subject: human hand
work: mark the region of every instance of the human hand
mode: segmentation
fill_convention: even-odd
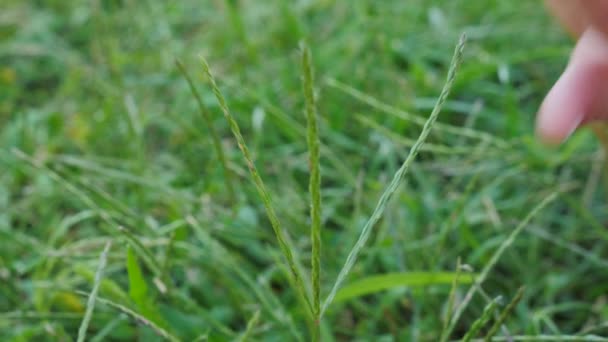
[[[566,69],[545,98],[538,113],[536,127],[537,133],[544,142],[555,144],[560,143],[581,125],[598,120],[608,120],[608,0],[546,0],[546,5],[568,31],[579,39]]]

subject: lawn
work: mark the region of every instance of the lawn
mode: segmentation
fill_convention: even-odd
[[[541,2],[488,0],[398,1],[279,0],[135,1],[2,0],[0,20],[0,340],[5,341],[456,341],[608,341],[608,173],[598,141],[589,130],[581,130],[560,147],[544,147],[534,136],[534,115],[543,97],[564,67],[573,43],[545,13]]]

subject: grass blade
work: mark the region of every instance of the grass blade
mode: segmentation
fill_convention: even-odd
[[[485,308],[481,316],[474,322],[469,330],[465,335],[462,340],[462,342],[470,342],[471,340],[491,318],[497,306],[497,299],[490,302]]]
[[[172,335],[164,329],[148,319],[142,315],[123,305],[114,302],[104,298],[96,297],[95,300],[100,303],[107,305],[113,308],[118,310],[134,319],[138,322],[150,328],[155,333],[159,336],[167,340],[174,342],[180,341],[178,338]],[[87,292],[79,291],[75,291],[75,293],[84,296],[88,296]]]
[[[92,316],[94,309],[97,295],[103,276],[103,272],[106,266],[107,262],[107,257],[109,250],[111,246],[111,240],[105,246],[105,247],[99,258],[99,263],[95,278],[93,289],[89,295],[87,302],[86,311],[83,319],[79,328],[78,333],[77,342],[84,342],[86,336],[86,332]]]
[[[522,286],[517,292],[516,294],[507,306],[501,313],[499,317],[491,327],[488,331],[484,339],[485,342],[491,342],[494,336],[511,313],[522,298],[524,293],[525,287]]]
[[[216,153],[224,171],[224,178],[227,191],[230,200],[234,203],[236,198],[234,190],[232,174],[228,166],[226,155],[222,147],[220,138],[216,130],[214,129],[210,114],[209,114],[204,105],[201,97],[191,77],[187,71],[184,65],[180,60],[176,60],[176,65],[189,85],[191,91],[197,102],[199,109],[199,111],[205,122],[211,136]]]
[[[459,284],[461,273],[461,260],[458,256],[455,275],[453,279],[450,291],[448,297],[447,307],[443,321],[442,332],[446,330],[451,317],[456,296],[456,290]],[[468,279],[472,279],[470,276]]]
[[[245,330],[242,335],[238,338],[237,342],[244,342],[248,340],[254,327],[255,327],[259,319],[260,315],[260,310],[257,310],[248,322]]]
[[[127,246],[127,258],[126,265],[129,282],[129,294],[132,300],[138,305],[143,305],[143,303],[148,297],[148,288],[141,269],[137,261],[135,254],[131,248]]]
[[[264,205],[268,217],[272,227],[282,253],[286,260],[288,265],[298,292],[307,303],[309,314],[313,312],[309,295],[305,289],[302,276],[296,264],[291,248],[288,244],[285,233],[276,214],[272,205],[272,199],[251,157],[249,150],[246,145],[236,121],[231,114],[224,98],[211,72],[208,64],[206,60],[202,57],[202,64],[203,70],[211,82],[212,89],[234,136],[246,162],[257,191]]]
[[[416,157],[421,147],[428,136],[432,127],[436,120],[443,104],[448,96],[455,77],[456,71],[462,59],[466,37],[463,33],[456,47],[448,73],[447,80],[434,108],[430,116],[424,125],[422,132],[410,152],[408,156],[380,198],[370,218],[365,225],[355,245],[350,252],[344,265],[339,273],[331,291],[324,303],[321,312],[321,317],[328,308],[354,264],[358,255],[365,245],[370,235],[373,228],[382,215],[389,200],[395,192],[403,179],[413,161]]]
[[[408,287],[421,286],[442,285],[453,284],[459,276],[459,272],[409,272],[405,273],[391,273],[367,277],[351,283],[341,288],[333,300],[339,302],[365,295],[370,294],[397,287]],[[472,282],[472,278],[460,280],[459,284],[466,284]]]
[[[155,297],[149,293],[148,286],[138,261],[137,256],[133,249],[128,246],[127,251],[126,266],[129,283],[129,295],[140,312],[150,320],[160,325],[165,326],[162,316],[155,302]]]
[[[309,188],[311,204],[310,217],[311,215],[311,254],[312,302],[315,321],[318,327],[320,316],[320,284],[321,216],[321,186],[320,163],[320,142],[318,128],[316,102],[314,91],[314,78],[310,50],[306,44],[302,43],[301,47],[302,61],[302,71],[303,75],[302,82],[306,104],[307,134],[307,140],[309,155],[310,178],[309,183]]]
[[[116,317],[111,321],[102,329],[94,336],[88,341],[93,342],[102,342],[107,340],[107,336],[115,330],[119,324],[120,324],[125,320],[127,319],[126,315],[122,314]]]
[[[507,248],[509,247],[528,224],[534,216],[550,203],[557,198],[558,192],[553,192],[542,200],[536,207],[531,210],[528,214],[498,248],[488,263],[477,278],[465,296],[463,301],[456,311],[447,328],[439,341],[446,342],[455,326],[477,290],[485,280],[492,269]]]
[[[422,126],[426,123],[423,117],[407,112],[386,104],[377,99],[332,78],[326,78],[325,83],[329,86],[339,90],[349,95],[355,99],[368,105],[380,111],[401,119]],[[508,142],[501,139],[488,133],[475,130],[471,128],[463,127],[442,123],[437,123],[436,127],[437,131],[443,132],[459,136],[478,140],[491,143],[496,147],[504,148],[509,146]]]

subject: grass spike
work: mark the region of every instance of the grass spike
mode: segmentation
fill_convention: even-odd
[[[99,263],[95,277],[93,288],[89,295],[87,302],[85,314],[80,326],[78,332],[77,342],[83,342],[85,341],[87,329],[89,324],[92,317],[99,288],[103,277],[103,273],[107,263],[107,256],[111,246],[111,241],[108,241],[105,246],[103,251],[100,256]]]
[[[320,270],[321,248],[321,185],[320,162],[320,142],[318,128],[316,101],[314,91],[314,78],[310,48],[304,43],[301,44],[302,72],[302,85],[306,102],[307,140],[309,155],[310,178],[309,183],[309,188],[311,204],[310,210],[311,224],[311,254],[312,301],[315,323],[318,328],[321,301],[320,294]]]
[[[500,314],[498,318],[488,331],[484,338],[484,342],[491,342],[493,338],[496,334],[502,325],[513,311],[515,307],[523,297],[525,291],[525,287],[521,286],[518,290],[516,294],[505,308]]]
[[[455,50],[448,73],[447,79],[434,108],[424,126],[420,135],[403,164],[395,174],[392,180],[380,198],[371,216],[365,225],[355,245],[349,254],[343,267],[340,271],[334,284],[321,309],[321,317],[330,305],[345,279],[352,268],[359,254],[365,245],[370,235],[373,228],[382,215],[389,200],[396,191],[412,163],[415,159],[421,147],[428,136],[432,127],[436,120],[442,107],[448,96],[458,68],[462,60],[463,52],[466,40],[466,35],[462,34]]]
[[[241,133],[238,124],[230,112],[225,99],[220,90],[211,72],[208,64],[205,58],[201,58],[203,70],[209,79],[213,91],[234,136],[246,162],[248,168],[257,191],[263,203],[275,235],[282,253],[286,260],[299,294],[303,297],[308,307],[308,311],[312,316],[312,309],[310,297],[305,289],[302,276],[296,264],[291,248],[288,244],[286,237],[279,220],[272,205],[272,198],[259,174]]]
[[[481,316],[474,322],[461,341],[464,342],[470,342],[474,336],[476,336],[479,332],[491,318],[497,306],[497,300],[499,299],[495,299],[486,305],[483,311]]]
[[[461,273],[461,258],[459,257],[457,258],[456,275],[453,280],[449,294],[447,306],[442,331],[445,331],[453,311],[456,294],[456,290],[458,286]]]

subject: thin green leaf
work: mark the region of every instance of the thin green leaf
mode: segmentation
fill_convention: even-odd
[[[115,282],[111,279],[107,278],[101,280],[100,289],[101,294],[116,302],[123,304],[129,303],[130,300],[128,294]],[[88,281],[94,282],[95,275],[93,271],[83,265],[75,265],[73,269],[74,273],[82,277]]]
[[[512,312],[517,304],[522,298],[524,293],[525,287],[521,286],[516,294],[510,302],[506,307],[501,313],[499,317],[491,327],[488,331],[484,339],[485,342],[490,342],[499,330],[501,326]]]
[[[136,253],[128,246],[126,265],[129,282],[129,294],[131,298],[143,315],[152,321],[153,321],[159,325],[166,326],[166,324],[154,300],[154,297],[149,295],[148,286],[142,270],[139,264]]]
[[[257,310],[248,322],[245,330],[242,335],[238,338],[237,342],[244,342],[248,340],[254,327],[256,326],[259,320],[260,314],[260,310]]]
[[[103,304],[107,305],[120,311],[126,314],[134,319],[138,322],[152,329],[157,335],[166,339],[173,342],[181,341],[179,339],[168,332],[166,330],[144,316],[123,305],[114,302],[110,300],[104,298],[96,297],[96,301]],[[85,292],[81,291],[75,291],[75,293],[84,296],[88,296],[89,294]]]
[[[94,310],[96,299],[103,275],[103,272],[106,266],[108,253],[111,246],[111,241],[108,241],[103,251],[100,256],[98,268],[95,276],[95,280],[93,288],[90,294],[87,301],[86,311],[83,319],[79,328],[78,333],[77,342],[84,342],[86,336],[86,332],[92,316]]]
[[[420,126],[425,125],[425,118],[399,109],[384,103],[377,99],[332,78],[326,78],[325,83],[329,86],[339,90],[349,95],[355,99],[364,103],[378,110],[403,120],[408,121]],[[468,138],[472,138],[491,143],[497,147],[508,147],[508,142],[488,133],[475,130],[470,128],[457,126],[441,123],[437,123],[436,127],[438,131]]]
[[[339,302],[349,300],[361,296],[378,292],[389,289],[400,287],[409,287],[452,284],[459,276],[459,272],[409,272],[405,273],[391,273],[367,277],[351,283],[341,288],[339,292],[335,295],[334,301]],[[466,284],[472,282],[472,278],[459,280],[459,284]]]
[[[471,327],[465,335],[462,340],[462,342],[470,342],[472,338],[478,334],[480,330],[484,327],[491,318],[497,306],[497,298],[486,305],[482,314],[472,325]]]
[[[448,297],[448,301],[446,310],[443,322],[442,332],[446,330],[449,322],[452,315],[455,300],[456,296],[456,290],[459,284],[461,273],[461,260],[458,256],[457,262],[456,271],[452,281],[450,292]],[[473,277],[468,277],[468,279],[473,279]]]
[[[137,257],[131,247],[127,247],[127,260],[126,264],[129,282],[129,294],[131,298],[138,306],[144,306],[144,302],[146,301],[148,291],[148,287],[146,282],[143,276],[143,273],[137,261]]]

